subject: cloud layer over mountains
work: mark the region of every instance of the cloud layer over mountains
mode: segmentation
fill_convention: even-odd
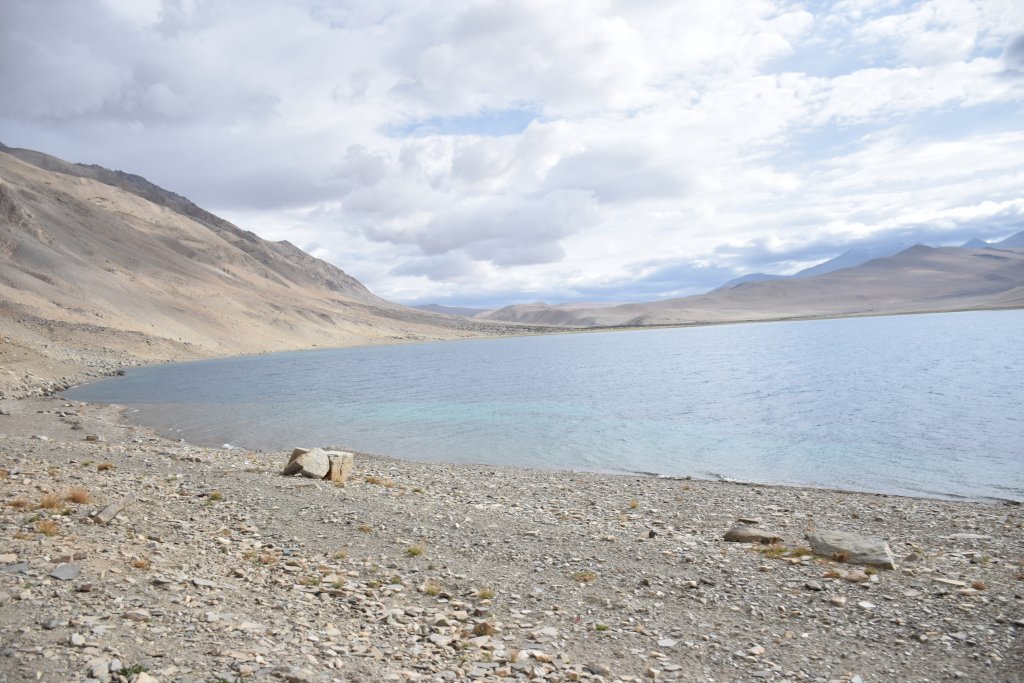
[[[717,3],[657,3],[605,0],[425,2],[55,0],[47,3],[12,0],[0,6],[0,142],[137,172],[270,239],[286,239],[346,269],[385,298],[495,305],[521,294],[528,300],[664,298],[702,291],[744,271],[792,271],[853,246],[885,241],[961,242],[971,237],[996,238],[1018,231],[1024,216],[1024,4],[1010,0],[928,0],[910,3],[846,0],[827,4],[745,0]]]

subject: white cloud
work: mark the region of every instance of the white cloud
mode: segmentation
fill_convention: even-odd
[[[833,244],[879,239],[933,219],[937,236],[981,224],[987,210],[997,224],[1020,197],[1024,170],[1020,109],[1024,100],[1024,4],[1010,0],[851,0],[803,8],[778,0],[657,3],[632,0],[475,0],[447,3],[226,0],[218,3],[9,0],[0,8],[0,141],[143,174],[266,236],[311,248],[362,279],[383,296],[410,299],[552,295],[658,296],[698,288],[729,269],[790,268]]]

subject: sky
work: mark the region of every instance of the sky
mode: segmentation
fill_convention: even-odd
[[[376,294],[405,303],[490,307],[525,302],[656,300],[698,293],[749,272],[790,273],[854,247],[902,241],[957,245],[970,238],[997,239],[1024,229],[1024,3],[1019,0],[836,0],[831,2],[634,0],[362,0],[2,0],[0,15],[0,143],[139,174],[268,239],[289,241],[364,281]]]

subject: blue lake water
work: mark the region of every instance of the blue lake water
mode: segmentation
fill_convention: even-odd
[[[194,443],[280,450],[298,445],[334,445],[413,459],[720,478],[916,495],[1024,500],[1024,311],[1017,310],[606,332],[307,351],[146,367],[65,392],[70,399],[127,405],[129,420]]]

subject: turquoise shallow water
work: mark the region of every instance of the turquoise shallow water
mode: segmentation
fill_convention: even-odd
[[[1024,310],[715,326],[432,343],[274,354],[142,368],[65,392],[72,399],[128,405],[130,420],[196,443],[270,449],[331,444],[414,459],[723,478],[916,495],[1024,500]]]

